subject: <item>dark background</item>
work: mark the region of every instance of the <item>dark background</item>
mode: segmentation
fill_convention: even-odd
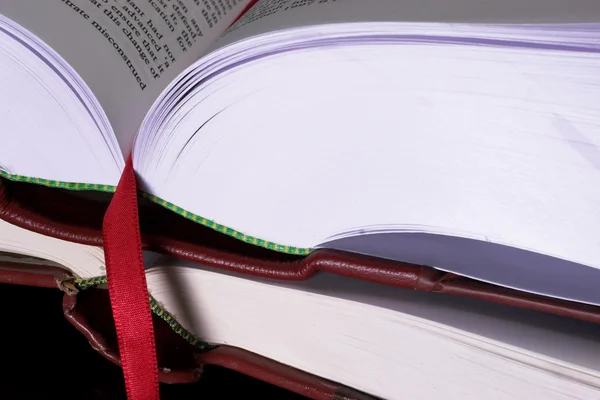
[[[2,316],[0,324],[0,398],[4,400],[15,399],[126,399],[121,370],[94,351],[86,340],[65,318],[62,311],[62,292],[56,289],[47,289],[23,286],[0,284],[0,303],[2,307]],[[270,397],[282,400],[299,400],[305,398],[279,388],[223,368],[207,366],[200,381],[193,384],[169,385],[161,384],[161,399],[222,399],[238,397]]]

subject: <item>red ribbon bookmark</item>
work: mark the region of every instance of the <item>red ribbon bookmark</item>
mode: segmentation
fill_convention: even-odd
[[[103,241],[108,282],[111,305],[117,333],[119,350],[128,400],[159,400],[158,372],[155,339],[141,247],[137,197],[136,179],[131,156],[129,156],[125,167],[113,198],[104,217],[103,226]],[[259,0],[251,0],[240,16],[241,16]]]
[[[141,248],[137,196],[136,180],[131,156],[129,157],[113,198],[104,217],[103,226],[103,240],[109,291],[112,310],[118,338],[118,343],[128,400],[159,400],[158,371],[155,340],[146,279]]]

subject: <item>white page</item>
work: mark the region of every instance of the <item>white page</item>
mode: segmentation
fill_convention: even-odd
[[[600,348],[597,341],[599,328],[593,324],[465,298],[406,290],[323,273],[303,282],[273,282],[266,279],[245,277],[230,272],[206,268],[179,260],[171,261],[162,258],[147,274],[149,290],[165,309],[177,316],[177,321],[196,336],[210,342],[240,347],[283,363],[356,388],[384,399],[596,399],[600,377]]]
[[[239,15],[250,0],[43,0],[1,0],[0,13],[28,29],[59,53],[80,75],[97,98],[109,119],[125,157],[130,153],[134,135],[151,105],[165,87],[182,71],[201,56]]]
[[[493,46],[468,46],[426,43],[390,46],[325,47],[351,37],[416,35],[466,38],[497,37],[532,42],[599,43],[597,24],[588,32],[575,23],[567,29],[557,23],[552,27],[401,23],[393,24],[357,24],[293,29],[240,41],[203,59],[198,79],[205,83],[164,126],[171,143],[179,143],[180,152],[160,153],[164,168],[147,167],[140,173],[149,192],[186,210],[247,235],[284,245],[313,248],[334,237],[378,232],[417,232],[456,236],[530,251],[581,264],[576,276],[566,262],[552,266],[528,263],[522,252],[517,260],[494,258],[496,265],[482,265],[472,252],[458,253],[455,265],[468,258],[470,271],[453,271],[524,290],[600,304],[592,279],[583,279],[600,268],[597,241],[599,192],[596,155],[599,116],[591,104],[598,104],[598,53],[567,53]],[[411,262],[448,269],[444,251],[433,255],[426,246]],[[391,243],[392,259],[407,261],[406,254]],[[255,23],[262,23],[299,9],[287,9]],[[215,196],[205,196],[200,188],[210,187]],[[289,18],[288,22],[299,25],[301,18]],[[302,184],[312,187],[310,191],[297,190]],[[266,170],[270,179],[256,178]],[[316,3],[301,9],[324,7]],[[326,12],[313,16],[326,20]]]
[[[69,270],[78,276],[84,278],[90,278],[106,274],[105,269],[104,253],[102,247],[79,244],[55,238],[24,229],[0,219],[0,252],[5,252],[34,257],[54,262]]]
[[[219,42],[217,48],[247,37],[282,29],[321,24],[365,21],[434,22],[512,23],[555,23],[578,22],[596,22],[600,20],[600,2],[596,0],[502,0],[357,0],[261,0],[238,21],[233,25]]]

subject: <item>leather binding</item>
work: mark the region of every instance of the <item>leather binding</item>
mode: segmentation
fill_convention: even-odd
[[[228,346],[219,346],[207,352],[200,353],[172,330],[161,318],[154,316],[155,334],[159,364],[159,381],[170,384],[191,383],[200,380],[205,366],[211,365],[230,369],[307,397],[318,400],[374,400],[374,398],[347,387],[296,369],[242,349]],[[85,291],[78,291],[72,287],[64,286],[72,275],[66,270],[50,265],[0,261],[0,283],[60,289],[64,291],[63,304],[63,312],[68,321],[81,333],[85,336],[92,348],[112,363],[120,366],[116,333],[107,291],[102,289],[92,289]]]
[[[316,400],[363,400],[374,399],[373,397],[357,391],[326,380],[268,359],[238,348],[227,346],[221,346],[216,349],[208,352],[196,355],[196,358],[201,365],[216,365],[234,370],[280,387]]]
[[[160,318],[153,316],[159,368],[159,381],[167,384],[191,383],[201,379],[204,368],[210,365],[230,369],[312,399],[321,400],[350,399],[359,400],[375,400],[371,397],[347,387],[296,369],[242,349],[228,346],[219,346],[207,352],[200,353],[178,335]],[[107,291],[102,289],[89,289],[76,295],[65,293],[63,300],[63,311],[66,318],[78,331],[84,335],[94,349],[111,362],[120,366],[116,332],[113,321]]]
[[[69,291],[70,288],[62,287],[62,281],[71,276],[67,271],[53,265],[31,264],[18,262],[0,261],[0,283],[49,288],[61,287],[65,291]]]
[[[389,261],[345,252],[329,250],[318,250],[306,257],[287,255],[250,245],[197,224],[153,203],[140,201],[140,222],[144,249],[196,262],[209,266],[246,274],[284,280],[304,280],[318,272],[322,271],[408,289],[467,297],[593,322],[600,323],[600,307],[552,298],[510,289],[439,271],[429,267]],[[111,195],[101,194],[95,197],[60,189],[0,179],[0,217],[10,223],[48,236],[84,244],[102,246],[101,230],[103,217]]]
[[[154,315],[155,333],[159,366],[159,380],[164,383],[190,383],[199,380],[205,367],[211,365],[230,369],[315,400],[374,400],[373,397],[344,386],[277,362],[242,349],[229,346],[219,346],[207,352],[200,353],[171,330],[165,322]],[[94,349],[111,362],[120,365],[116,333],[112,319],[107,290],[92,289],[75,295],[64,294],[63,311],[70,323],[86,337]]]

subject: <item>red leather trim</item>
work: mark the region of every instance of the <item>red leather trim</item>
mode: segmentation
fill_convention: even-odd
[[[239,348],[222,346],[214,350],[195,356],[199,363],[225,367],[283,388],[315,400],[351,399],[360,400],[374,400],[373,397],[296,369],[247,351]]]
[[[12,224],[41,234],[78,243],[98,246],[102,245],[101,233],[102,219],[108,205],[99,202],[87,201],[69,194],[65,191],[29,184],[11,182],[0,177],[0,218]],[[69,208],[73,211],[72,217],[63,219]],[[56,219],[51,210],[56,210]],[[77,206],[70,207],[73,203]]]
[[[373,398],[346,387],[279,363],[241,349],[221,346],[207,353],[193,354],[196,350],[172,331],[163,320],[155,318],[154,323],[159,365],[159,380],[164,383],[189,383],[199,380],[204,365],[214,365],[233,370],[314,399],[344,399],[371,400]],[[107,359],[117,365],[121,365],[117,346],[115,329],[110,314],[107,291],[102,289],[91,289],[80,292],[77,296],[65,295],[63,299],[63,312],[68,321],[80,332],[84,335],[94,349]]]
[[[140,218],[143,248],[210,266],[247,274],[285,280],[302,280],[308,278],[319,271],[323,271],[409,289],[457,295],[594,322],[600,324],[600,307],[559,300],[500,287],[440,272],[428,267],[399,263],[336,251],[320,250],[304,258],[286,255],[270,251],[247,244],[194,223],[156,205],[145,203],[140,205]],[[101,245],[101,230],[102,218],[110,197],[103,202],[84,199],[68,191],[29,184],[10,182],[0,178],[0,218],[27,229],[63,239],[86,244]]]
[[[55,288],[59,287],[59,282],[65,278],[69,277],[70,273],[66,270],[54,266],[46,265],[29,264],[17,262],[12,262],[0,261],[0,283],[50,288]]]
[[[114,364],[121,366],[121,362],[116,344],[116,333],[109,311],[107,314],[108,301],[107,294],[105,290],[97,290],[83,308],[78,307],[77,296],[65,294],[63,298],[63,312],[66,318],[89,342],[92,348]],[[159,382],[171,384],[196,382],[200,377],[201,369],[193,366],[181,369],[164,367],[159,368]],[[154,326],[162,325],[156,333],[157,342],[163,353],[167,351],[172,351],[171,347],[184,347],[186,351],[192,352],[192,346],[181,345],[181,340],[162,320],[154,319]],[[95,322],[91,323],[88,317],[93,318]],[[99,327],[101,331],[93,327],[94,325]]]
[[[170,384],[191,383],[200,379],[204,365],[214,365],[233,370],[313,399],[344,400],[374,400],[372,397],[349,388],[265,358],[256,354],[237,348],[221,346],[207,353],[194,354],[195,349],[176,334],[160,318],[154,317],[154,323],[159,363],[159,382]],[[107,290],[101,289],[89,289],[76,295],[64,294],[63,301],[63,312],[65,317],[88,341],[93,349],[115,365],[121,366],[115,330],[111,316]],[[57,267],[22,263],[0,262],[0,283],[8,283],[41,287],[58,288],[58,280],[69,276],[67,271]]]
[[[108,346],[104,338],[89,327],[86,317],[76,310],[77,298],[76,296],[65,294],[63,298],[63,312],[67,320],[81,333],[85,336],[92,348],[108,360],[120,366],[121,365],[119,357]]]
[[[537,311],[586,321],[600,324],[600,307],[542,296],[489,284],[471,279],[460,277],[437,284],[431,291],[452,295],[477,299],[525,309],[529,309]]]

